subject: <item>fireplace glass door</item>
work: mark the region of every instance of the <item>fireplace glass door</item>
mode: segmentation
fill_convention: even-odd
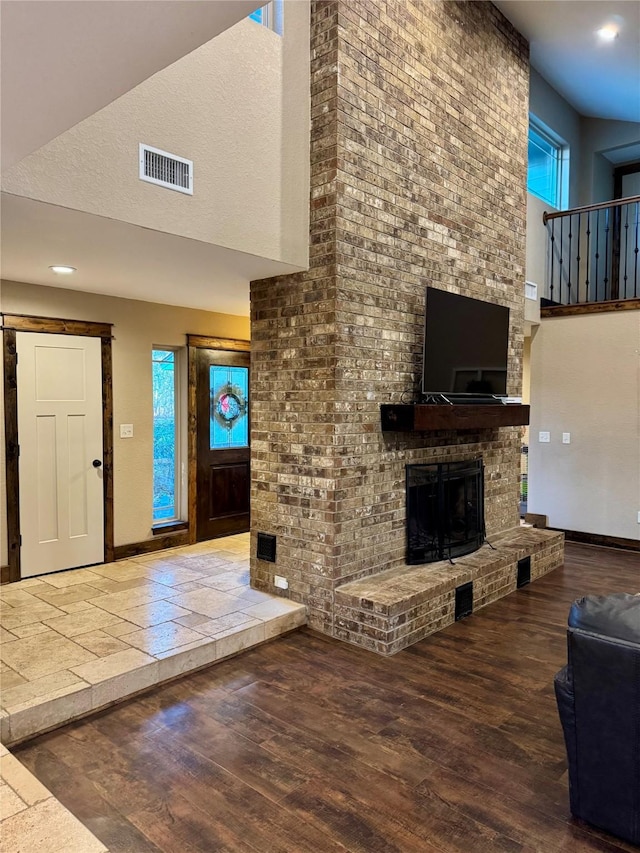
[[[418,564],[454,558],[477,550],[483,543],[485,537],[484,516],[484,485],[482,460],[410,465],[406,466],[407,548],[407,564]]]

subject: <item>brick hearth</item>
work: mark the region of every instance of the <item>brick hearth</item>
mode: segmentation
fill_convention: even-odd
[[[385,655],[393,654],[454,622],[455,588],[472,581],[474,611],[516,590],[518,560],[531,556],[531,581],[535,580],[562,564],[564,538],[561,532],[528,528],[520,528],[496,538],[492,543],[493,548],[486,543],[480,550],[455,560],[453,565],[445,561],[416,566],[400,566],[361,580],[344,584],[336,589],[335,603],[336,625],[335,636]]]

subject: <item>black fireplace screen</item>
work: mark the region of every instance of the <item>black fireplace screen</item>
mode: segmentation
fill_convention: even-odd
[[[407,550],[407,564],[418,564],[454,558],[477,550],[483,543],[485,537],[484,514],[484,481],[482,459],[469,461],[410,465],[406,466]]]

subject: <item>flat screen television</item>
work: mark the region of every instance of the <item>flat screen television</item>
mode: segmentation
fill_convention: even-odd
[[[427,286],[422,384],[422,396],[439,395],[506,396],[508,338],[509,334],[509,308]]]

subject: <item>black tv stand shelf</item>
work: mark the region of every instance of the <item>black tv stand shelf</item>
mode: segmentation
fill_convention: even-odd
[[[523,426],[529,424],[530,406],[520,404],[486,405],[480,404],[458,405],[424,404],[382,404],[381,409],[381,424],[383,432],[407,432],[493,428],[508,426]]]

